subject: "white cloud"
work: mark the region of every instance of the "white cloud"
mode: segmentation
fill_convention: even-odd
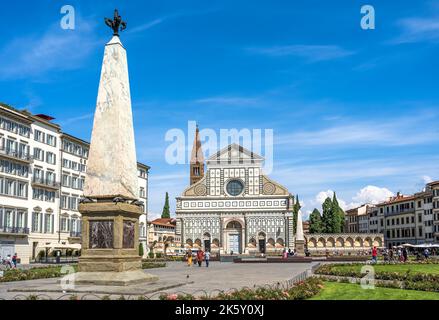
[[[279,145],[286,144],[293,144],[294,147],[301,146],[312,146],[361,145],[400,146],[415,145],[437,141],[438,129],[433,126],[426,126],[425,123],[430,122],[437,121],[437,114],[423,114],[416,116],[409,116],[396,118],[391,124],[383,122],[356,121],[352,121],[348,124],[342,124],[336,125],[319,130],[301,131],[289,134],[277,135],[275,143]],[[419,129],[407,135],[407,128],[415,127]]]
[[[149,212],[162,212],[163,207],[165,200],[165,193],[168,192],[169,193],[169,197],[171,209],[171,216],[174,216],[175,210],[175,198],[180,195],[187,188],[189,184],[189,175],[186,170],[183,171],[169,172],[169,166],[166,173],[162,174],[155,174],[152,171],[149,176],[149,206]],[[151,214],[148,218],[150,220],[158,215]]]
[[[434,181],[430,176],[424,175],[422,178],[425,184],[426,184],[430,183]]]
[[[199,99],[194,102],[199,104],[220,105],[224,105],[241,106],[254,105],[261,101],[257,98],[242,97],[224,96],[219,96],[217,97],[212,97],[200,99]]]
[[[408,18],[402,19],[398,21],[398,25],[402,28],[402,34],[397,38],[391,41],[391,43],[396,44],[408,43],[423,42],[435,42],[439,41],[439,24],[438,17],[415,17],[413,18]]]
[[[314,204],[318,205],[319,209],[321,206],[328,197],[332,199],[334,195],[334,191],[332,190],[328,190],[326,191],[322,191],[317,194],[315,198]],[[344,210],[346,210],[350,208],[351,206],[346,204],[346,202],[342,199],[337,196],[337,199],[341,208]]]
[[[60,28],[59,24],[52,25],[42,36],[30,35],[24,37],[16,38],[2,47],[0,51],[0,77],[4,79],[17,79],[33,77],[40,77],[53,70],[63,71],[68,70],[72,70],[80,68],[93,49],[97,47],[98,43],[94,30],[94,26],[86,21],[82,20],[77,26],[76,30],[64,30]]]
[[[132,34],[140,32],[147,30],[164,22],[165,19],[163,18],[159,18],[139,26],[137,26],[131,29],[128,29],[128,34]]]
[[[85,120],[92,119],[94,115],[93,113],[87,113],[89,114],[85,114],[78,116],[59,121],[59,124],[62,126],[66,126],[71,124],[74,123]]]
[[[354,208],[358,207],[364,204],[376,204],[385,200],[394,195],[391,191],[386,188],[382,188],[370,185],[365,187],[358,192],[351,200],[352,201],[347,202],[341,198],[337,194],[337,198],[340,206],[344,211]],[[312,201],[312,205],[316,207],[320,210],[321,206],[328,197],[332,199],[334,195],[334,190],[320,191],[315,197],[314,201]]]
[[[161,213],[151,212],[149,212],[148,215],[148,221],[153,221],[153,220],[161,218]]]
[[[273,57],[290,56],[295,56],[300,57],[305,59],[309,62],[315,62],[338,59],[349,56],[354,54],[355,52],[347,50],[338,46],[334,45],[289,45],[285,46],[277,46],[257,48],[249,48],[247,49],[249,52]]]
[[[376,204],[381,202],[384,201],[390,197],[394,196],[394,193],[389,190],[386,188],[382,188],[375,186],[370,185],[360,190],[354,198],[353,196],[353,201],[359,203],[361,204],[359,205],[371,203],[372,204]]]

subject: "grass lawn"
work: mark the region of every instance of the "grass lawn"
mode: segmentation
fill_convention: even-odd
[[[309,300],[439,300],[439,293],[419,291],[377,287],[374,289],[362,289],[359,284],[342,283],[332,282],[324,282],[324,288],[322,292]]]
[[[403,264],[387,265],[383,265],[377,264],[379,265],[374,265],[375,272],[391,272],[406,273],[409,269],[411,273],[434,274],[439,275],[439,264]],[[353,265],[351,266],[345,265],[343,266],[332,266],[333,270],[342,271],[355,271],[360,272],[363,265]]]

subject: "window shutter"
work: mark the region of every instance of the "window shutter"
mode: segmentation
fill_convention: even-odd
[[[43,214],[41,213],[38,214],[39,224],[39,233],[42,233],[43,227]]]

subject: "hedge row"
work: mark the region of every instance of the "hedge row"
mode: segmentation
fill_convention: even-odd
[[[301,282],[287,290],[280,288],[267,288],[243,289],[228,293],[221,293],[217,296],[212,298],[206,297],[196,297],[190,294],[182,295],[170,294],[172,295],[164,295],[160,296],[160,300],[303,300],[308,299],[318,294],[324,288],[322,279],[313,277]]]

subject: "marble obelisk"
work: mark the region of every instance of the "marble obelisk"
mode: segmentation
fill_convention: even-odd
[[[299,256],[304,256],[305,254],[305,240],[303,231],[303,227],[302,212],[299,210],[297,218],[296,234],[295,239],[295,245],[296,255]]]
[[[141,268],[141,258],[138,253],[139,237],[139,218],[142,213],[142,203],[138,201],[138,188],[137,165],[134,136],[127,57],[126,51],[119,38],[119,31],[125,29],[126,25],[115,9],[114,20],[106,19],[106,24],[112,28],[114,33],[110,42],[106,44],[99,87],[84,189],[84,197],[79,207],[82,217],[82,254],[79,261],[79,270],[74,281],[78,284],[113,285],[127,285],[138,282],[158,280],[156,277],[145,274]]]

